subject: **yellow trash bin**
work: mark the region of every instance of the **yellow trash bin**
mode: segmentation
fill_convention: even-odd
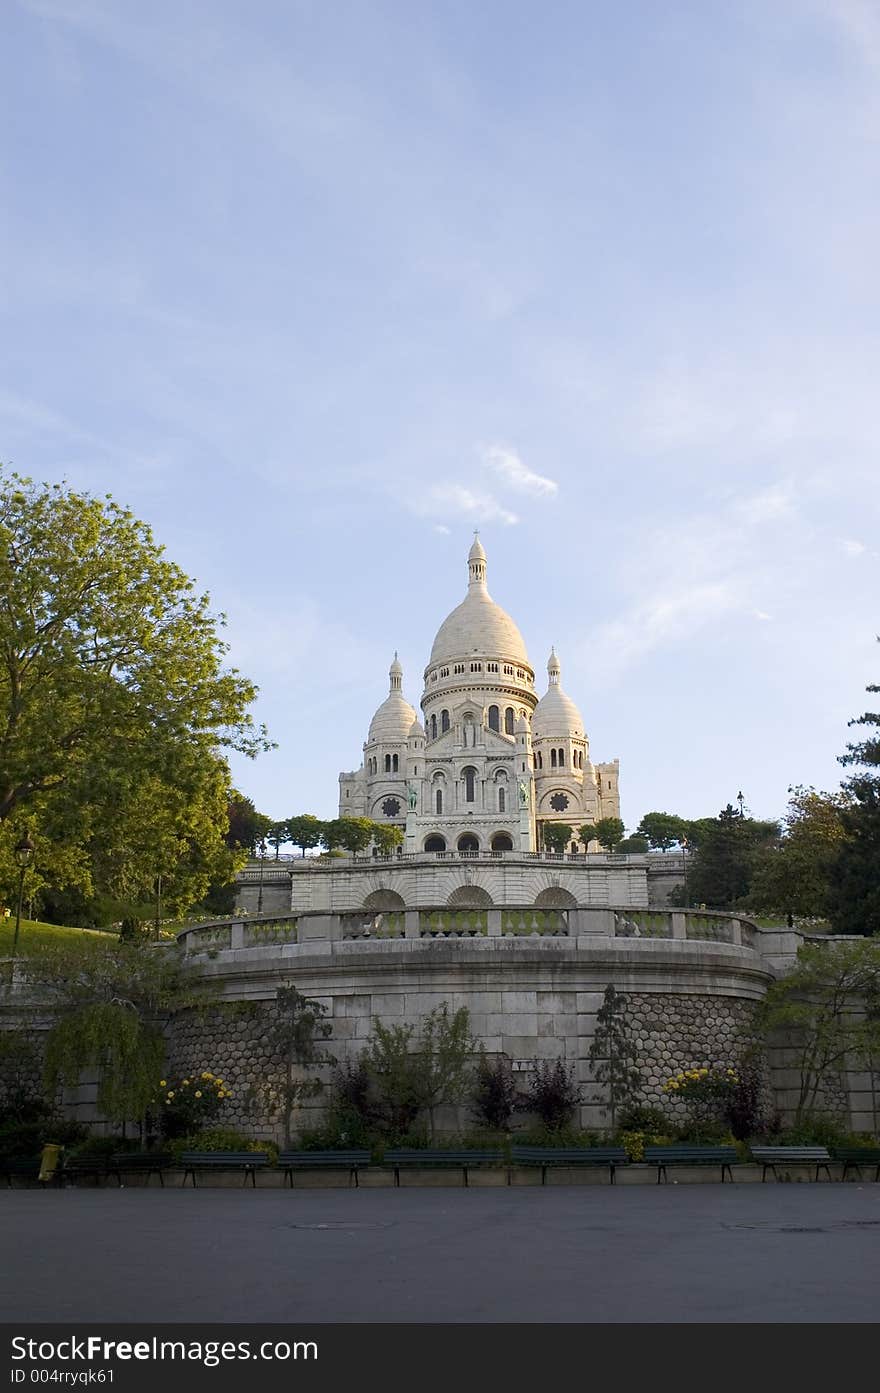
[[[42,1148],[40,1169],[38,1178],[41,1183],[50,1183],[55,1177],[59,1162],[62,1148],[57,1144],[47,1144]]]

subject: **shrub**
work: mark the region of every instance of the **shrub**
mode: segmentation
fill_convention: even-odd
[[[167,1140],[190,1134],[218,1116],[226,1099],[233,1095],[223,1079],[207,1070],[195,1072],[179,1080],[161,1079],[153,1108],[161,1135]]]
[[[238,1151],[268,1152],[272,1164],[277,1163],[278,1149],[276,1142],[269,1139],[256,1139],[230,1129],[205,1129],[188,1136],[174,1139],[171,1146],[172,1154],[176,1161],[184,1151],[217,1152]]]
[[[652,1132],[662,1134],[671,1134],[674,1130],[674,1125],[667,1115],[662,1110],[652,1106],[636,1104],[621,1109],[618,1120],[620,1132]]]
[[[509,1059],[499,1057],[491,1062],[482,1054],[474,1078],[474,1089],[472,1113],[477,1122],[497,1131],[508,1132],[516,1105],[517,1095],[516,1085]]]
[[[526,1104],[527,1109],[536,1113],[547,1132],[557,1134],[570,1123],[581,1100],[581,1091],[574,1079],[573,1066],[566,1066],[561,1058],[554,1061],[536,1061],[536,1070],[530,1077]]]
[[[82,1124],[60,1120],[51,1115],[27,1122],[9,1121],[0,1126],[0,1155],[7,1157],[28,1157],[37,1155],[44,1145],[51,1143],[71,1147],[83,1141],[88,1135],[87,1130]]]

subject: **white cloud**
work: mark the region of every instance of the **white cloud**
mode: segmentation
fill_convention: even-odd
[[[435,486],[415,504],[416,511],[422,514],[474,519],[482,522],[497,521],[506,526],[516,525],[519,520],[518,516],[507,508],[492,494],[475,491],[458,483],[449,483]]]
[[[506,447],[495,445],[487,448],[482,452],[484,464],[504,479],[511,489],[517,492],[537,497],[554,497],[558,492],[558,485],[556,481],[538,474],[527,467],[516,452]]]
[[[772,620],[772,616],[766,612],[761,610],[754,610],[754,618],[762,622],[768,622]]]
[[[780,484],[740,500],[736,505],[737,512],[747,524],[754,525],[770,522],[790,514],[793,509],[792,488],[786,484]]]
[[[437,533],[443,535],[451,535],[451,528],[450,528],[444,524],[434,524],[433,530]]]
[[[842,550],[849,556],[854,557],[864,554],[867,549],[865,544],[857,540],[851,539],[846,539],[841,542]]]

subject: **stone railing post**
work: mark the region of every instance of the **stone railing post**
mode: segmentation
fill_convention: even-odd
[[[418,910],[405,910],[404,937],[408,939],[418,939],[420,935],[419,928],[420,915]]]
[[[737,917],[730,921],[732,930],[732,943],[736,946],[742,946],[742,939],[741,922]]]
[[[672,939],[687,939],[687,918],[685,914],[680,912],[671,912],[672,932]]]
[[[231,925],[231,934],[230,949],[232,950],[244,948],[244,926],[243,922],[233,922]]]
[[[500,908],[490,908],[487,912],[487,936],[492,937],[496,937],[501,936],[501,920],[502,912]]]

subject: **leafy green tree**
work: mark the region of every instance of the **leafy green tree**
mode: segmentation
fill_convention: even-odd
[[[753,877],[748,896],[749,907],[784,914],[821,917],[827,915],[832,872],[847,836],[843,819],[852,800],[845,794],[818,793],[812,788],[796,787],[789,790],[791,796],[783,824],[783,836],[779,842],[758,849]]]
[[[288,838],[291,844],[300,848],[304,858],[307,850],[312,849],[321,844],[325,824],[312,814],[302,814],[287,819]]]
[[[398,847],[404,843],[404,833],[403,829],[392,824],[374,823],[372,825],[372,839],[380,854],[389,855]]]
[[[374,838],[374,824],[370,819],[359,817],[344,817],[336,820],[335,844],[355,855],[364,850]]]
[[[578,839],[584,846],[586,850],[591,842],[597,839],[596,826],[591,823],[586,823],[577,828]]]
[[[542,822],[542,832],[543,844],[546,850],[557,853],[561,853],[565,851],[574,834],[572,826],[563,822]]]
[[[320,842],[326,852],[330,852],[342,846],[342,841],[346,834],[343,824],[344,820],[337,818],[322,823]]]
[[[597,1012],[595,1031],[589,1050],[589,1058],[596,1082],[602,1086],[602,1091],[594,1096],[594,1101],[603,1104],[603,1110],[608,1114],[612,1133],[616,1130],[616,1118],[620,1109],[635,1106],[644,1083],[643,1077],[637,1066],[638,1051],[630,1029],[627,1013],[627,998],[610,984],[605,990],[602,1005]]]
[[[610,817],[601,819],[596,824],[596,838],[607,852],[612,852],[625,835],[625,825],[619,818]]]
[[[845,838],[831,872],[828,903],[833,926],[840,933],[869,935],[880,933],[880,712],[866,712],[849,724],[864,729],[865,738],[847,745],[847,752],[839,762],[856,770],[845,783],[844,788],[851,801],[841,815]],[[871,685],[866,689],[873,694],[880,692],[880,686]]]
[[[11,850],[25,824],[38,847],[30,885],[78,886],[86,898],[99,892],[131,897],[164,874],[173,902],[192,902],[220,870],[230,777],[221,751],[229,748],[252,755],[269,746],[264,729],[255,727],[248,710],[257,692],[253,684],[223,665],[227,648],[217,635],[221,622],[184,572],[167,559],[148,528],[110,498],[99,500],[60,485],[42,485],[2,470],[0,484],[0,652],[0,887],[16,879]]]
[[[682,845],[687,837],[687,822],[677,815],[663,812],[650,812],[644,815],[637,830],[637,835],[645,837],[649,845],[653,849],[666,851],[677,845]]]
[[[649,849],[649,844],[647,838],[639,834],[635,834],[627,837],[617,844],[616,848],[617,854],[645,854]]]
[[[86,955],[73,949],[42,949],[26,959],[26,972],[30,983],[44,990],[52,1003],[54,1023],[48,1033],[45,1061],[45,1085],[49,1101],[53,1101],[59,1085],[76,1086],[84,1069],[93,1067],[98,1073],[97,1107],[112,1122],[142,1121],[157,1090],[164,1065],[164,1027],[171,1015],[209,1000],[209,992],[177,948],[152,949],[125,944]]]
[[[799,1076],[796,1126],[817,1112],[826,1087],[833,1087],[839,1074],[850,1063],[871,1069],[880,1055],[880,940],[867,940],[860,942],[812,943],[801,946],[795,969],[770,987],[761,1010],[764,1030],[785,1030],[792,1050],[796,1053]]]
[[[465,1096],[469,1081],[469,1061],[477,1046],[470,1032],[469,1015],[465,1007],[451,1013],[445,1001],[423,1019],[418,1036],[411,1024],[386,1026],[375,1019],[372,1036],[363,1055],[371,1083],[371,1106],[373,1119],[389,1137],[396,1138],[407,1134],[424,1111],[429,1114],[430,1132],[434,1136],[435,1110],[440,1105],[458,1102]]]
[[[689,859],[689,884],[691,901],[713,908],[733,908],[748,895],[761,851],[774,844],[779,834],[778,823],[743,817],[729,804],[716,819],[703,819],[691,826],[696,828],[696,851]]]
[[[266,831],[265,838],[269,845],[275,849],[275,861],[279,860],[281,846],[289,843],[289,829],[287,820],[282,820],[270,823]]]
[[[272,823],[269,817],[257,811],[251,799],[233,789],[230,793],[227,808],[228,828],[224,838],[229,849],[242,850],[254,855],[259,843],[266,838]]]

